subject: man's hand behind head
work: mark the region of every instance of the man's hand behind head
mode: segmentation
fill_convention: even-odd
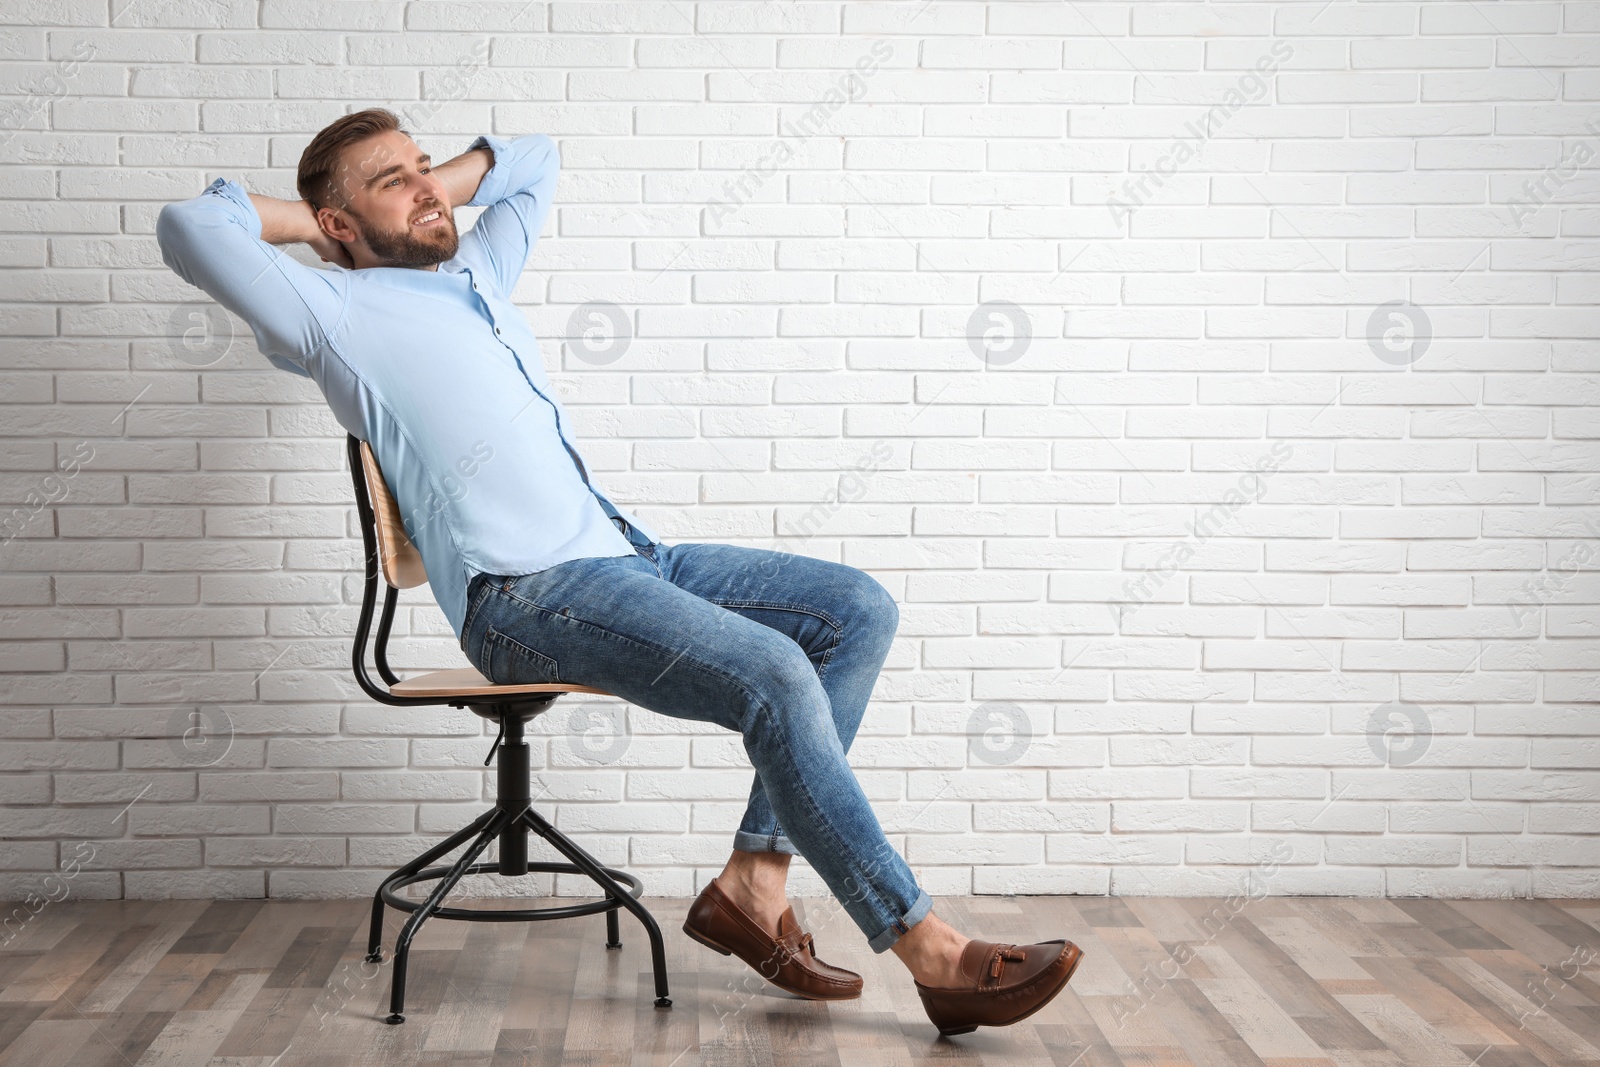
[[[345,246],[323,230],[311,206],[305,200],[291,201],[253,193],[248,194],[261,221],[261,239],[275,245],[306,243],[325,261],[336,263],[348,269],[353,268],[353,261]]]

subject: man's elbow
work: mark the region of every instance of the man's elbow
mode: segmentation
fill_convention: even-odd
[[[158,214],[155,227],[155,235],[164,263],[188,282],[195,284],[186,266],[184,252],[190,247],[196,222],[193,216],[194,201],[181,201],[165,204]]]
[[[543,133],[533,133],[525,136],[531,148],[529,154],[538,159],[541,165],[540,170],[546,174],[554,174],[559,172],[561,162],[557,143],[550,135]]]

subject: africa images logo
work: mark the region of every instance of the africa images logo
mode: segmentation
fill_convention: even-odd
[[[1222,102],[1210,108],[1198,119],[1186,122],[1183,132],[1150,168],[1143,169],[1137,180],[1131,178],[1123,183],[1122,192],[1128,199],[1120,201],[1115,193],[1108,195],[1106,205],[1114,223],[1119,223],[1139,208],[1184,165],[1199,155],[1216,133],[1247,104],[1262,102],[1268,95],[1269,84],[1266,79],[1295,54],[1292,46],[1281,40],[1274,40],[1269,51],[1258,58],[1253,68],[1243,73],[1224,95]]]

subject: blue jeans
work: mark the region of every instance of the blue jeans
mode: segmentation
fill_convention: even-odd
[[[880,583],[857,568],[789,553],[721,544],[651,542],[619,518],[612,519],[637,548],[634,556],[586,557],[520,576],[478,575],[469,588],[461,645],[470,662],[495,684],[557,682],[593,685],[633,704],[667,716],[714,723],[739,733],[756,775],[733,846],[738,851],[802,854],[836,896],[876,953],[884,951],[930,911],[932,901],[888,842],[846,758],[899,622],[897,604]]]

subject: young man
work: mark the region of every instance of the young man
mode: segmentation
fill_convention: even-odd
[[[715,951],[737,954],[775,985],[805,998],[846,1000],[860,994],[861,976],[819,961],[786,900],[789,857],[804,854],[876,950],[892,949],[911,971],[928,1014],[944,1034],[1012,1023],[1038,1009],[1064,988],[1082,954],[1065,939],[1024,946],[968,940],[931,913],[931,900],[885,837],[845,758],[899,621],[897,605],[881,584],[856,568],[781,552],[710,543],[668,544],[594,484],[570,440],[570,420],[549,387],[537,339],[510,297],[551,207],[560,167],[549,136],[478,137],[465,153],[436,167],[385,109],[371,109],[344,116],[317,134],[300,159],[297,202],[259,196],[219,177],[200,196],[162,209],[156,233],[166,265],[246,321],[272,364],[316,381],[341,425],[371,445],[424,561],[431,588],[469,660],[494,683],[575,682],[595,685],[654,712],[719,724],[740,733],[757,774],[728,864],[692,905],[683,930]],[[273,247],[301,241],[344,270],[309,269]],[[487,208],[469,231],[458,235],[452,209],[464,205]]]

